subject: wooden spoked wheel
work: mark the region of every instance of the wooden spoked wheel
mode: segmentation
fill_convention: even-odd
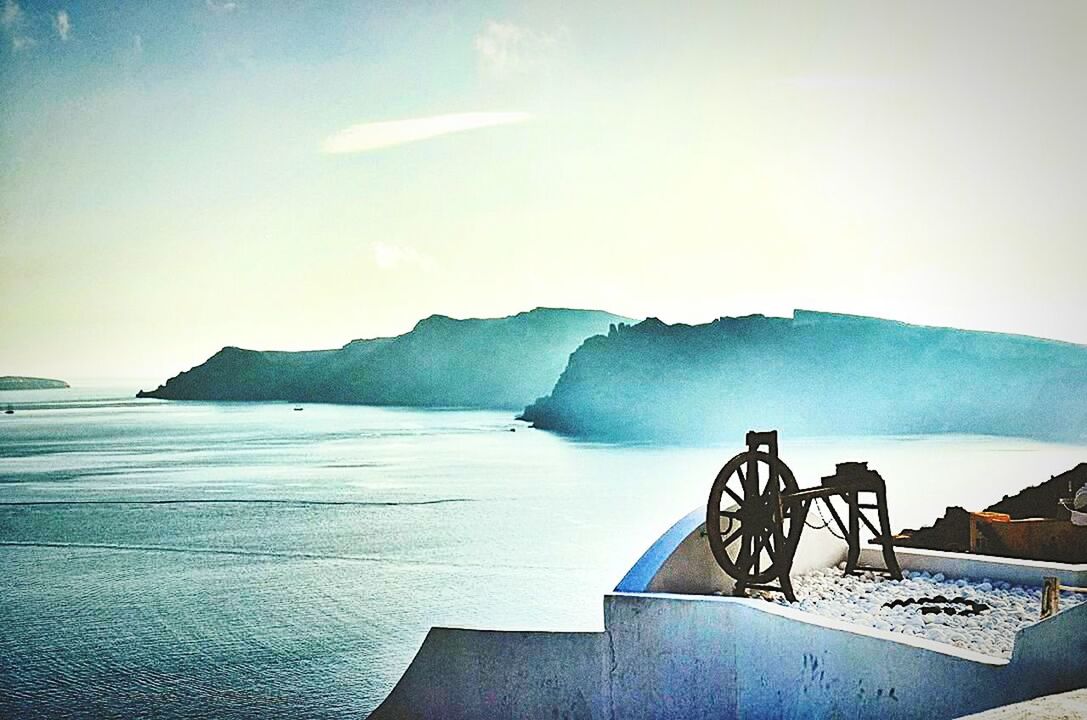
[[[775,456],[766,452],[750,449],[736,455],[726,463],[714,481],[708,500],[706,530],[712,553],[723,570],[737,581],[737,590],[742,591],[745,586],[763,584],[781,577],[784,568],[786,578],[789,565],[803,527],[803,521],[793,522],[794,508],[780,502],[781,494],[799,490],[794,475],[785,463]]]

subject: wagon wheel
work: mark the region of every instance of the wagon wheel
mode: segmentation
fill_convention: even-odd
[[[797,491],[798,487],[793,473],[784,462],[764,451],[747,450],[740,453],[727,462],[715,479],[708,500],[706,530],[712,553],[723,570],[741,585],[762,584],[780,577],[783,563],[788,566],[803,527],[803,521],[792,522],[796,505],[779,507],[775,497],[780,493]],[[780,522],[782,527],[781,535],[775,534],[775,525]],[[770,482],[776,483],[776,494]]]

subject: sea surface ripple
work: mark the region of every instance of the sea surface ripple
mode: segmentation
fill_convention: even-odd
[[[507,413],[309,405],[301,413],[282,403],[172,403],[130,400],[131,392],[83,392],[79,390],[10,393],[16,412],[0,422],[0,717],[268,717],[325,718],[366,715],[389,692],[433,624],[508,629],[595,630],[602,628],[601,597],[661,532],[704,500],[713,476],[742,438],[725,438],[713,448],[618,446],[574,442],[528,428]],[[1086,459],[1085,448],[1000,438],[938,437],[813,440],[782,438],[782,455],[806,485],[844,459],[867,459],[888,479],[893,525],[927,523],[951,504],[979,507]]]

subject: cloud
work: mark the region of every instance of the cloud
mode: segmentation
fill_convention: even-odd
[[[13,0],[5,0],[4,7],[0,14],[0,25],[6,29],[13,29],[22,22],[23,17],[23,13],[18,3]]]
[[[524,122],[533,117],[527,112],[477,112],[434,116],[394,121],[367,123],[351,126],[326,138],[322,145],[322,152],[330,154],[356,153],[423,140],[443,135],[480,128]]]
[[[525,30],[514,24],[489,21],[482,32],[475,39],[475,47],[481,62],[485,67],[497,74],[506,74],[513,65],[520,64],[518,48],[526,34]]]
[[[54,26],[62,42],[66,42],[69,37],[71,27],[70,18],[66,10],[62,9],[56,15],[54,21]]]
[[[0,12],[0,25],[3,29],[4,33],[10,40],[12,52],[16,53],[30,48],[38,43],[34,38],[24,33],[26,22],[25,14],[19,5],[15,0],[5,0],[3,8]]]
[[[398,268],[411,266],[416,267],[426,272],[435,272],[436,264],[431,257],[422,253],[411,247],[386,244],[378,241],[372,245],[375,264],[382,270],[394,270]]]
[[[16,35],[11,38],[13,52],[17,52],[28,49],[36,45],[37,41],[32,37],[20,35]]]
[[[482,31],[475,37],[474,44],[481,67],[495,77],[504,77],[537,71],[547,67],[553,60],[558,50],[568,39],[568,33],[564,27],[555,34],[540,33],[511,22],[502,22],[491,20],[486,23]]]
[[[219,14],[228,14],[234,12],[238,7],[237,2],[218,2],[215,0],[206,0],[206,6],[212,13]]]

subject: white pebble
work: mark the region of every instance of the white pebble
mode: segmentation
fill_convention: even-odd
[[[913,636],[919,636],[993,656],[1010,657],[1017,631],[1038,622],[1041,589],[1037,586],[1028,588],[986,578],[979,581],[964,578],[946,579],[943,574],[911,571],[898,583],[867,572],[845,577],[840,570],[830,567],[793,576],[793,583],[800,601],[793,606],[800,610],[850,623]],[[886,607],[894,599],[919,599],[936,595],[952,598],[961,597],[985,604],[989,609],[975,615],[937,613],[921,614],[922,604]],[[1068,593],[1061,596],[1062,610],[1077,605],[1087,600],[1082,594]],[[765,599],[781,604],[789,604],[778,594],[764,594]],[[943,608],[944,604],[935,602],[931,607]]]

